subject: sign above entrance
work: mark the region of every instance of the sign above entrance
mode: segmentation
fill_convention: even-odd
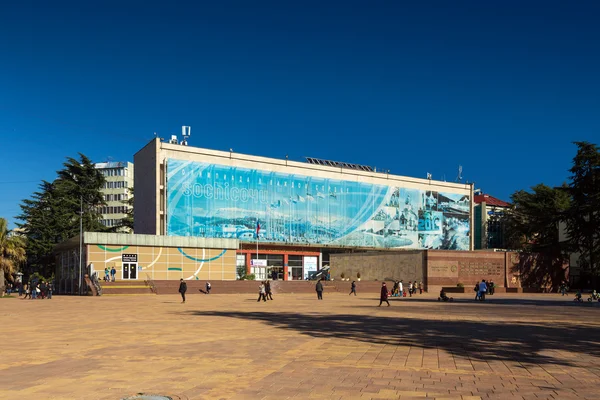
[[[137,254],[122,254],[122,262],[132,262],[136,263],[137,261]]]
[[[267,265],[267,260],[265,259],[251,259],[251,266],[256,267],[266,267]]]

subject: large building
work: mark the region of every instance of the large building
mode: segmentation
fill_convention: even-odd
[[[310,274],[329,262],[331,254],[361,250],[419,249],[472,250],[473,185],[404,177],[375,171],[365,166],[314,159],[298,162],[197,148],[154,139],[135,154],[135,234],[142,234],[223,239],[237,239],[239,246],[236,259],[237,267],[255,274],[258,279],[273,277],[286,280],[306,279]]]
[[[484,193],[476,192],[474,198],[474,246],[475,250],[490,249],[507,249],[505,234],[505,223],[503,217],[510,210],[511,204]]]
[[[129,207],[127,204],[130,194],[130,188],[133,188],[134,176],[134,164],[127,162],[107,162],[103,163],[96,163],[95,167],[102,173],[105,178],[105,182],[104,186],[101,190],[106,204],[101,211],[102,216],[101,223],[107,227],[119,227],[123,219],[127,217]],[[128,231],[125,227],[120,229],[124,231]]]

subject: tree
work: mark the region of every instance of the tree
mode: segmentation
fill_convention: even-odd
[[[540,184],[533,187],[531,192],[520,190],[511,195],[513,206],[511,210],[506,216],[506,223],[507,241],[510,248],[521,251],[521,263],[522,283],[528,286],[547,286],[558,287],[565,278],[565,271],[564,266],[567,259],[566,244],[560,241],[559,224],[570,204],[570,198],[565,188],[553,188]]]
[[[25,244],[23,238],[16,236],[11,236],[7,226],[7,222],[5,218],[0,218],[0,295],[4,293],[5,283],[5,273],[12,281],[12,275],[16,272],[18,265],[26,261]]]
[[[595,288],[600,270],[599,265],[600,257],[600,150],[597,145],[586,142],[574,142],[578,148],[577,153],[573,159],[573,165],[571,169],[571,181],[568,188],[568,192],[572,199],[571,206],[566,214],[567,230],[572,250],[580,253],[581,266],[584,272],[591,274]]]
[[[48,277],[54,272],[55,266],[53,251],[55,245],[78,235],[80,230],[79,223],[81,216],[84,231],[106,231],[105,227],[100,223],[100,213],[99,207],[105,203],[100,190],[104,183],[104,178],[91,161],[83,154],[79,154],[79,160],[68,157],[61,170],[57,171],[58,178],[51,182],[43,181],[40,185],[38,191],[34,192],[31,199],[22,200],[21,213],[17,218],[22,222],[17,225],[22,228],[27,241],[28,266],[26,272],[30,274],[36,272]]]

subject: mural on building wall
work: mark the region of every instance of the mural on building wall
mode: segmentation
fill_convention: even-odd
[[[300,244],[323,244],[385,248],[417,248],[469,250],[469,219],[470,205],[469,196],[444,193],[294,174],[290,174],[172,159],[167,160],[167,235],[221,238],[238,238],[242,241],[254,242],[258,241]]]
[[[169,279],[184,279],[189,280],[208,279],[231,280],[236,279],[236,250],[195,248],[139,246],[90,245],[87,257],[87,262],[94,265],[95,270],[100,276],[104,276],[104,268],[115,268],[117,272],[117,279],[130,279],[143,280],[148,278],[160,280]],[[135,273],[132,277],[131,266],[135,266]],[[126,274],[125,267],[129,268]]]

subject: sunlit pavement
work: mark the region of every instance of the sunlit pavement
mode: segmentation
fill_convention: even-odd
[[[313,295],[274,295],[274,301],[256,303],[256,297],[248,295],[190,295],[185,305],[177,295],[153,296],[59,297],[49,300],[0,299],[0,323],[3,337],[0,354],[0,399],[119,399],[139,393],[161,394],[177,399],[408,399],[596,399],[600,382],[600,303],[573,303],[572,296],[548,295],[494,295],[484,303],[473,301],[470,295],[456,295],[453,303],[440,303],[432,294],[391,300],[391,307],[381,306],[375,295],[355,296],[327,292],[321,302]]]

